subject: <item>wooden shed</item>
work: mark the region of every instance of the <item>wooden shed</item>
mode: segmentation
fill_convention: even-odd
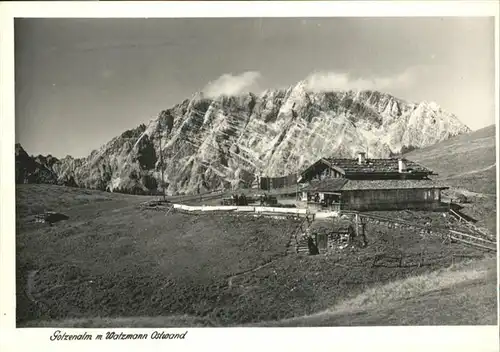
[[[332,249],[340,245],[347,245],[351,239],[355,236],[355,231],[353,226],[350,221],[337,219],[338,220],[316,220],[309,229],[309,233],[318,249],[319,253],[323,253]]]

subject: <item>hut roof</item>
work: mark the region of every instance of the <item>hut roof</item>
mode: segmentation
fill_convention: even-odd
[[[346,175],[353,174],[382,173],[399,173],[399,165],[398,158],[382,159],[366,159],[364,163],[360,164],[357,159],[348,159],[324,158],[325,161],[331,165],[343,170]],[[411,172],[429,174],[433,174],[433,171],[410,160],[406,159],[402,159],[406,166],[406,171]]]
[[[360,165],[357,159],[335,158],[321,158],[302,172],[301,174],[304,175],[308,173],[317,166],[321,164],[330,168],[335,169],[346,177],[353,176],[357,176],[371,174],[399,174],[399,158],[373,159],[367,159]],[[434,175],[433,171],[413,161],[403,158],[404,164],[405,162],[406,173],[424,175]]]
[[[391,189],[448,189],[449,187],[441,183],[436,182],[432,180],[414,180],[410,179],[406,180],[348,180],[344,178],[333,178],[329,179],[325,179],[320,181],[314,181],[302,189],[302,190],[310,192],[336,192],[360,190]]]
[[[350,180],[342,187],[342,191],[366,190],[387,189],[445,189],[450,188],[442,184],[436,182],[432,180]]]

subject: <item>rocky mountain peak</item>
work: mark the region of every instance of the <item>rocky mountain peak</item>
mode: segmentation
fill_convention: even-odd
[[[198,93],[178,104],[159,112],[158,117],[133,129],[126,131],[83,159],[66,158],[52,162],[43,161],[57,176],[58,182],[74,181],[78,186],[141,193],[148,193],[162,187],[161,170],[169,193],[202,191],[222,188],[247,187],[253,182],[257,173],[272,176],[279,176],[297,172],[322,157],[354,157],[359,150],[369,150],[369,157],[387,157],[403,150],[424,147],[470,130],[453,115],[431,102],[411,103],[388,94],[372,90],[312,92],[304,80],[290,87],[265,91],[258,95],[247,93],[239,95],[208,98],[202,93]]]

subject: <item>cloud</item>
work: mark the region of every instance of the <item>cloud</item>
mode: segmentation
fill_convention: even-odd
[[[332,72],[316,72],[312,74],[305,79],[306,86],[309,90],[317,92],[326,91],[349,90],[387,90],[397,88],[405,88],[413,85],[416,81],[418,70],[415,68],[411,68],[406,70],[399,74],[385,77],[375,77],[370,79],[364,78],[352,78],[349,74]]]
[[[235,95],[250,91],[247,89],[254,85],[261,76],[260,72],[252,71],[248,71],[238,75],[224,74],[217,79],[207,84],[203,90],[203,94],[209,97],[216,97],[222,95]]]

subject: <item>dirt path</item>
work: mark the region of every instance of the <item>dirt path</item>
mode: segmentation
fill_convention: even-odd
[[[488,197],[496,196],[495,194],[483,193],[476,192],[470,191],[464,188],[453,188],[449,190],[452,192],[458,192],[462,194],[467,197],[487,198]]]
[[[476,173],[487,171],[491,169],[496,167],[496,163],[493,164],[488,166],[484,168],[472,170],[470,171],[458,174],[446,178],[448,179],[452,179],[459,178],[464,176],[469,175]]]

